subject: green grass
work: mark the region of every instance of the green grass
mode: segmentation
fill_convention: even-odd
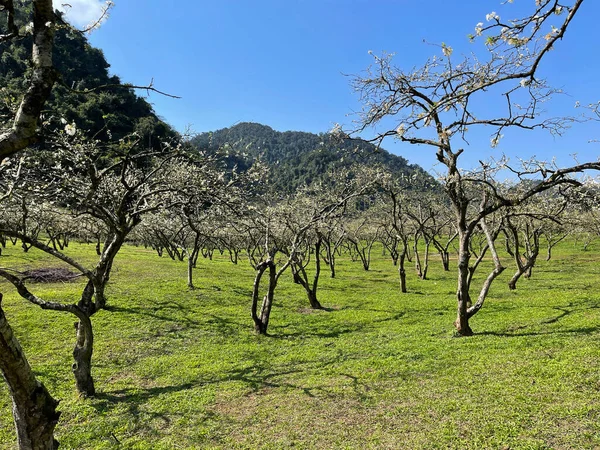
[[[430,280],[420,281],[409,271],[409,294],[399,293],[396,272],[390,261],[379,256],[368,273],[348,259],[340,258],[336,280],[323,273],[319,300],[329,311],[309,311],[303,289],[284,276],[276,292],[269,337],[254,336],[249,310],[253,271],[245,260],[237,267],[224,258],[201,260],[195,273],[197,289],[190,292],[185,285],[186,264],[159,257],[149,250],[127,246],[118,257],[108,293],[111,310],[94,315],[95,336],[94,373],[99,396],[85,400],[77,397],[70,371],[71,349],[74,339],[73,316],[41,310],[17,297],[11,287],[0,284],[5,294],[4,308],[37,375],[61,403],[62,418],[56,430],[63,449],[166,449],[189,448],[249,449],[600,449],[600,373],[599,369],[600,305],[600,253],[581,252],[568,242],[556,250],[552,262],[540,261],[531,280],[521,280],[515,293],[505,287],[513,268],[496,281],[483,310],[470,321],[476,336],[454,339],[455,297],[455,263],[450,273],[444,273],[438,260],[431,261]],[[29,268],[58,264],[32,250],[27,255],[10,246],[0,259],[2,266]],[[0,449],[15,448],[15,438],[6,386],[0,383]],[[47,300],[76,300],[83,284],[75,283],[33,286]],[[93,247],[73,244],[70,253],[93,261]]]

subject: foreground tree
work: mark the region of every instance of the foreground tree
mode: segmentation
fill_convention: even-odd
[[[13,406],[13,414],[16,427],[19,448],[45,450],[58,448],[58,444],[53,434],[59,415],[56,409],[58,403],[48,392],[44,385],[37,380],[22,350],[7,321],[0,302],[0,369],[7,383]],[[11,120],[2,124],[0,135],[0,159],[13,155],[38,140],[37,128],[41,112],[54,84],[56,77],[52,60],[55,18],[53,10],[52,0],[33,0],[33,28],[32,71],[28,88]],[[15,18],[15,9],[13,0],[3,0],[0,5],[5,16],[0,19],[0,43],[7,42],[18,38],[20,33]]]
[[[69,265],[88,279],[77,304],[48,302],[36,296],[26,287],[24,278],[5,268],[0,268],[0,276],[12,283],[23,298],[45,309],[71,313],[77,317],[76,342],[73,352],[73,369],[77,390],[84,396],[94,396],[95,388],[91,372],[94,337],[91,318],[96,312],[106,307],[105,289],[110,277],[114,260],[131,231],[141,222],[143,215],[162,206],[169,190],[163,168],[174,155],[173,151],[166,151],[162,154],[140,151],[137,140],[122,141],[115,147],[106,147],[62,131],[55,138],[48,151],[40,151],[29,155],[20,171],[20,187],[14,189],[10,199],[14,206],[23,208],[21,214],[27,214],[27,222],[38,222],[47,220],[45,213],[35,217],[34,212],[43,213],[49,209],[55,211],[54,218],[62,215],[87,216],[102,222],[106,231],[103,244],[96,264],[91,269],[73,258],[66,252],[47,245],[39,234],[30,232],[42,226],[24,226],[21,218],[11,223],[5,216],[0,222],[0,232],[5,235],[15,237]],[[34,188],[36,181],[40,187]]]
[[[502,160],[500,164],[482,163],[481,169],[466,173],[459,168],[458,160],[464,149],[455,147],[455,140],[465,138],[467,130],[480,125],[492,128],[491,147],[497,146],[506,128],[530,129],[542,128],[559,135],[568,124],[568,119],[543,118],[539,105],[557,92],[536,76],[543,58],[564,34],[584,0],[573,0],[570,5],[560,5],[555,1],[537,1],[532,15],[505,23],[496,13],[487,14],[488,27],[478,23],[475,34],[487,36],[487,60],[466,57],[457,64],[452,61],[452,48],[441,45],[442,57],[434,57],[417,70],[406,72],[394,66],[390,55],[376,56],[374,64],[365,75],[355,77],[353,84],[365,105],[358,121],[357,133],[375,125],[392,116],[397,124],[394,128],[378,132],[374,142],[392,136],[409,144],[430,146],[445,169],[444,186],[453,208],[458,239],[457,317],[455,324],[458,334],[465,336],[474,334],[468,322],[481,308],[493,281],[503,269],[493,246],[493,234],[485,220],[497,211],[518,205],[540,193],[562,184],[577,184],[571,175],[592,169],[600,169],[600,163],[592,162],[561,169],[542,162],[530,161],[520,169],[511,168]],[[485,280],[475,304],[471,300],[469,281],[470,241],[478,227],[485,233],[496,267]],[[492,177],[499,169],[511,169],[517,179],[536,179],[527,189],[500,190]],[[487,118],[488,111],[478,111],[477,105],[486,102],[481,98],[502,90],[506,109]]]

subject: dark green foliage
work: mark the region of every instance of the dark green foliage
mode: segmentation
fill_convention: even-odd
[[[175,137],[176,133],[172,128],[157,117],[149,103],[135,94],[133,89],[124,86],[119,77],[109,75],[109,65],[100,49],[93,48],[82,34],[65,25],[58,25],[56,36],[53,60],[59,75],[59,79],[46,106],[47,111],[43,119],[64,119],[70,123],[75,123],[77,127],[91,137],[106,141],[113,139],[117,140],[133,132],[138,132],[145,147],[158,148],[159,141]],[[0,121],[5,123],[9,121],[17,107],[28,81],[29,61],[31,53],[31,36],[26,34],[23,38],[0,44]],[[29,7],[21,4],[18,19],[22,31],[30,16]]]
[[[249,162],[259,157],[271,167],[271,183],[278,189],[287,193],[293,192],[298,188],[316,181],[323,181],[335,168],[348,167],[357,163],[378,164],[388,168],[393,174],[410,176],[414,174],[421,175],[434,183],[433,179],[417,165],[411,165],[402,157],[393,155],[382,149],[378,149],[375,145],[359,139],[350,139],[340,140],[327,133],[317,134],[293,131],[279,132],[267,126],[256,123],[241,123],[232,127],[198,135],[190,142],[198,149],[206,150],[229,149],[229,159],[243,169]]]

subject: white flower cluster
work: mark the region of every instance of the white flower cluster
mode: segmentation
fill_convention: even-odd
[[[496,148],[503,137],[504,136],[500,134],[498,135],[497,135],[490,140],[490,144],[492,148]]]
[[[443,53],[447,58],[448,56],[449,58],[453,51],[453,48],[443,43],[442,44],[442,51]]]
[[[65,125],[64,129],[66,134],[69,136],[73,136],[75,135],[77,130],[76,127],[75,123],[73,123]]]
[[[492,20],[500,21],[500,17],[496,12],[492,11],[492,12],[486,15],[486,21],[488,21],[488,22]]]
[[[483,29],[483,24],[482,22],[478,22],[475,28],[475,32],[477,36],[481,36]]]

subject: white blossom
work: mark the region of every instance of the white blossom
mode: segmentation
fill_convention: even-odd
[[[475,28],[475,32],[477,36],[481,36],[483,29],[483,24],[482,22],[478,22]]]
[[[486,15],[486,21],[490,21],[495,19],[495,20],[499,21],[500,20],[500,16],[495,12],[493,10],[492,12]]]
[[[501,135],[497,135],[490,140],[490,144],[492,148],[496,148],[498,145],[503,135],[499,134]]]
[[[75,123],[71,123],[73,124],[67,124],[64,129],[67,135],[72,136],[74,136],[75,135],[77,130],[76,129]]]

